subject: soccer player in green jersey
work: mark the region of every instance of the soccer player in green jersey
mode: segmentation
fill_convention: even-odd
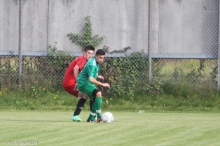
[[[110,88],[110,85],[107,83],[103,83],[96,80],[97,78],[104,79],[104,77],[100,75],[98,75],[99,69],[99,65],[103,63],[104,61],[105,56],[105,52],[101,49],[100,49],[96,51],[95,57],[90,59],[86,64],[77,78],[77,87],[79,90],[81,92],[88,95],[89,97],[94,99],[95,101],[92,107],[92,110],[87,121],[88,122],[93,122],[97,113],[97,123],[101,122],[101,116],[102,98],[102,92],[97,89],[96,85],[100,85],[101,86]]]

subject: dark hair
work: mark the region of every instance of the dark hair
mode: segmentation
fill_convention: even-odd
[[[86,46],[84,50],[85,52],[89,50],[91,50],[95,51],[95,48],[91,45],[87,45],[89,46]]]
[[[96,56],[101,55],[105,55],[105,51],[102,49],[98,49],[96,52],[95,56],[96,54]]]

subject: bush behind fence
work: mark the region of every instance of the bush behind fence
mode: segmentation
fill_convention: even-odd
[[[109,90],[102,87],[98,87],[105,93],[103,94],[110,97],[127,99],[133,101],[135,97],[140,94],[152,95],[156,95],[164,92],[168,93],[175,92],[172,90],[177,90],[175,94],[180,93],[179,96],[188,96],[186,95],[181,95],[181,90],[199,91],[200,90],[215,90],[217,85],[217,60],[181,59],[177,60],[167,59],[153,59],[153,75],[154,77],[151,84],[148,79],[149,73],[148,68],[149,66],[148,59],[142,52],[138,52],[122,57],[106,57],[105,61],[101,66],[100,72],[105,78],[104,82],[109,82],[111,85],[111,89]],[[60,52],[54,47],[49,46],[49,53],[43,57],[37,57],[23,56],[22,61],[22,67],[23,71],[22,80],[22,90],[32,90],[32,88],[44,88],[55,91],[62,89],[62,81],[65,71],[69,64],[75,57],[71,56],[67,53]],[[0,70],[1,78],[1,90],[6,87],[10,90],[19,90],[18,85],[18,57],[5,56],[1,58]]]

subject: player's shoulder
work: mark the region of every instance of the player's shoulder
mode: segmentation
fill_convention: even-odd
[[[84,56],[80,56],[75,59],[76,62],[80,62],[84,61],[85,63],[86,60]]]
[[[94,57],[92,58],[88,61],[88,65],[96,65],[96,61]]]
[[[87,62],[86,66],[89,67],[90,66],[91,67],[95,67],[95,68],[99,67],[98,63],[96,62],[95,58],[92,58]]]
[[[80,56],[78,57],[73,60],[72,61],[69,65],[73,65],[80,61],[85,57],[82,56]],[[82,59],[82,57],[83,57],[83,58]]]
[[[79,56],[74,60],[86,60],[84,56]]]

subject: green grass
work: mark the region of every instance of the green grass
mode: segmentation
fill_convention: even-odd
[[[160,60],[159,64],[163,64],[162,68],[160,73],[163,74],[167,74],[169,75],[174,72],[174,69],[178,67],[178,68],[182,68],[184,72],[184,74],[190,73],[193,69],[198,70],[196,69],[200,68],[201,63],[200,61],[202,60],[194,59],[166,59],[164,60]],[[206,60],[203,62],[204,66],[204,70],[202,70],[202,74],[203,73],[205,77],[208,77],[213,70],[213,68],[217,66],[217,60],[213,59],[214,60]]]
[[[100,124],[94,123],[89,123],[85,122],[89,112],[84,110],[81,114],[81,116],[84,121],[79,123],[72,122],[71,120],[72,111],[50,111],[6,110],[0,111],[0,128],[1,134],[0,141],[0,145],[6,145],[10,142],[37,142],[38,145],[49,145],[58,146],[62,145],[93,146],[101,145],[105,146],[112,145],[128,146],[165,145],[173,146],[196,145],[194,146],[220,145],[220,113],[202,113],[166,112],[160,113],[150,112],[138,113],[138,111],[112,111],[115,117],[114,122],[109,124],[101,123]]]
[[[216,112],[220,112],[220,99],[218,93],[207,93],[207,97],[206,95],[201,96],[201,93],[198,94],[189,92],[181,92],[181,97],[178,89],[170,94],[176,94],[176,96],[171,95],[167,94],[161,94],[153,96],[141,94],[135,94],[134,100],[132,102],[129,97],[125,96],[124,99],[115,97],[110,98],[108,97],[103,97],[103,106],[102,104],[104,110],[130,110],[165,111],[193,111]],[[61,91],[55,94],[49,93],[43,93],[36,97],[24,96],[20,92],[16,93],[17,92],[6,91],[8,92],[0,94],[0,110],[60,110],[74,110],[77,104],[78,99],[69,94],[65,92]],[[89,102],[87,101],[84,108],[87,110],[89,109]],[[167,86],[167,91],[170,88]]]

